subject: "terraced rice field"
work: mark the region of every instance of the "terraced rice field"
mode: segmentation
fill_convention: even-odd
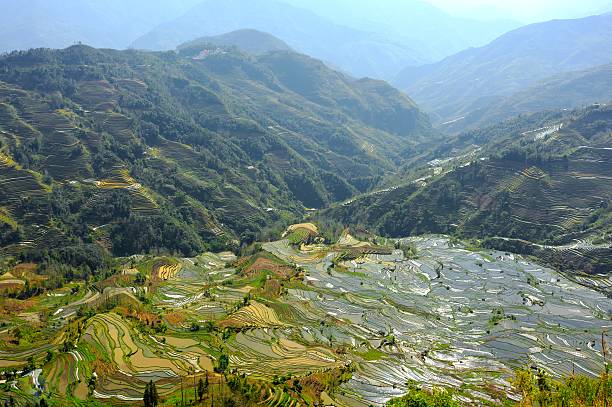
[[[79,83],[75,97],[75,99],[86,107],[98,111],[103,111],[112,110],[118,102],[118,97],[116,92],[109,82],[103,80],[101,81],[88,81]]]
[[[123,311],[127,306],[92,316],[77,330],[69,324],[81,306],[96,306],[113,298],[129,299],[128,304],[139,304],[135,293],[145,288],[108,287],[102,292],[81,290],[76,298],[50,296],[38,304],[50,313],[49,332],[60,328],[53,340],[9,351],[0,349],[0,359],[10,361],[10,366],[22,365],[30,355],[41,355],[61,345],[66,338],[76,338],[74,350],[58,353],[40,374],[47,391],[79,397],[88,395],[87,381],[97,371],[94,399],[116,403],[140,401],[145,384],[154,379],[159,393],[167,397],[180,389],[181,378],[202,376],[217,366],[221,354],[229,355],[229,369],[268,381],[275,377],[302,376],[350,365],[355,369],[351,379],[334,392],[325,393],[327,402],[353,407],[382,406],[389,398],[403,394],[410,379],[427,386],[455,387],[466,401],[494,402],[500,393],[515,397],[510,381],[516,368],[536,365],[555,378],[575,372],[595,376],[603,370],[600,335],[612,327],[612,300],[554,272],[513,254],[494,251],[473,252],[437,236],[404,239],[403,243],[416,246],[418,259],[406,259],[402,250],[383,250],[346,235],[336,244],[295,247],[285,240],[264,244],[259,258],[273,258],[270,254],[304,270],[304,277],[276,275],[285,286],[281,294],[268,295],[254,275],[247,275],[227,266],[237,260],[231,253],[206,254],[193,258],[131,258],[129,264],[152,277],[151,306],[140,313]],[[270,390],[263,405],[297,405],[287,392]],[[168,323],[165,331],[153,331],[153,324]],[[358,255],[340,259],[353,247]],[[209,321],[218,327],[215,332],[205,329]]]
[[[136,139],[133,130],[133,121],[128,117],[117,113],[109,112],[97,112],[92,115],[102,130],[109,133],[112,137],[121,143],[125,143],[126,144]]]
[[[161,389],[164,394],[173,391],[180,376],[184,376],[192,372],[199,372],[212,369],[212,363],[206,352],[199,347],[197,341],[166,336],[163,341],[158,338],[140,333],[137,329],[117,314],[98,314],[89,323],[79,343],[79,348],[89,353],[94,352],[98,355],[107,355],[106,363],[112,368],[96,388],[99,398],[112,398],[127,400],[138,400],[142,398],[142,389],[149,380],[162,381]]]
[[[38,178],[31,172],[23,169],[16,165],[11,159],[0,153],[0,189],[3,198],[0,200],[0,204],[4,205],[11,210],[18,210],[20,205],[21,199],[25,197],[40,197],[45,195],[47,191]]]
[[[154,271],[156,278],[166,281],[174,277],[180,271],[181,267],[180,262],[175,264],[167,264],[159,265]]]
[[[105,178],[99,180],[89,179],[84,181],[90,183],[99,188],[99,192],[93,195],[85,205],[87,207],[91,207],[99,203],[106,193],[113,190],[125,190],[130,195],[132,203],[131,210],[141,216],[151,216],[159,214],[159,208],[157,203],[149,191],[134,179],[130,175],[127,169],[122,167],[118,167],[110,170]],[[91,219],[93,223],[97,219]]]
[[[334,321],[325,336],[333,336],[336,343],[351,347],[357,356],[375,354],[374,360],[359,360],[352,380],[344,386],[345,396],[357,405],[381,404],[391,397],[403,393],[407,380],[415,380],[427,386],[436,385],[455,387],[467,386],[473,399],[490,400],[495,389],[513,393],[508,381],[513,369],[536,364],[555,378],[575,372],[594,376],[603,371],[600,335],[612,326],[612,301],[601,294],[578,285],[550,270],[511,254],[491,251],[478,253],[450,246],[447,239],[440,237],[408,239],[418,247],[419,260],[405,260],[400,250],[388,255],[368,255],[358,260],[341,263],[349,272],[329,271],[332,258],[338,254],[331,251],[323,260],[315,261],[282,242],[266,244],[265,248],[287,261],[295,261],[307,270],[306,282],[310,288],[290,290],[286,300]]]
[[[231,352],[230,359],[232,366],[246,373],[268,378],[274,375],[305,374],[323,369],[341,366],[345,363],[331,351],[323,346],[307,345],[291,339],[296,335],[293,329],[255,329],[238,333],[234,339],[227,345]]]
[[[565,164],[561,162],[550,164],[546,168],[530,167],[509,176],[510,167],[505,167],[501,164],[488,164],[487,173],[492,177],[507,180],[499,184],[500,188],[509,192],[513,210],[510,216],[525,227],[532,228],[540,226],[555,228],[557,232],[568,233],[577,229],[588,216],[604,201],[609,200],[612,189],[612,179],[609,175],[612,170],[610,163],[612,152],[608,150],[583,149],[573,153]],[[532,208],[543,208],[536,211]]]
[[[274,310],[258,302],[254,302],[249,305],[241,309],[232,315],[225,323],[230,326],[243,327],[279,327],[285,325],[283,324]]]

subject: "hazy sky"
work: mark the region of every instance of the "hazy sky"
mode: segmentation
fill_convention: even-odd
[[[481,17],[486,15],[498,17],[508,17],[527,22],[541,21],[556,18],[563,18],[580,17],[606,11],[612,11],[612,0],[426,0],[431,3],[447,11],[465,16],[468,16],[475,12],[480,14]]]

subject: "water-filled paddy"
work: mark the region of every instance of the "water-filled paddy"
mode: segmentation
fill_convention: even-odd
[[[324,257],[306,256],[280,242],[267,244],[265,248],[285,260],[294,262],[306,270],[305,283],[309,288],[289,290],[286,301],[299,303],[315,312],[337,322],[323,336],[332,335],[337,342],[350,344],[357,355],[372,348],[384,352],[377,360],[362,360],[355,356],[358,367],[353,379],[343,386],[348,398],[366,399],[368,403],[382,403],[391,396],[400,393],[408,380],[415,380],[426,385],[468,386],[473,389],[482,388],[511,390],[508,381],[514,369],[534,365],[546,370],[550,376],[559,377],[573,372],[595,376],[603,370],[600,335],[611,326],[612,301],[599,293],[579,285],[551,270],[512,254],[494,251],[472,252],[458,246],[453,248],[443,236],[405,239],[417,246],[418,259],[407,260],[399,249],[388,255],[369,255],[361,259],[342,262],[338,268],[332,267],[333,251]],[[490,397],[470,391],[473,396],[485,398]],[[315,334],[309,340],[319,340]]]
[[[64,364],[43,371],[43,376],[59,390],[89,374],[96,354],[105,356],[108,372],[100,375],[95,394],[100,398],[130,399],[138,396],[147,380],[156,379],[164,395],[178,388],[181,376],[213,370],[223,352],[229,356],[229,369],[270,381],[276,376],[303,375],[348,365],[355,367],[351,380],[325,396],[352,407],[384,404],[389,398],[403,394],[409,380],[428,386],[444,386],[456,388],[462,398],[490,400],[512,393],[510,381],[516,368],[537,366],[556,378],[572,373],[596,375],[602,371],[601,334],[612,325],[612,301],[600,293],[584,287],[547,268],[510,253],[490,251],[473,252],[460,245],[452,246],[445,237],[418,237],[403,241],[416,247],[417,256],[408,260],[402,250],[377,250],[383,254],[363,254],[364,244],[349,238],[334,246],[319,245],[296,248],[283,241],[263,244],[267,263],[281,270],[298,270],[288,278],[270,271],[249,275],[233,263],[235,256],[207,254],[191,259],[179,259],[176,273],[168,273],[168,279],[159,279],[149,293],[150,307],[128,318],[115,312],[96,315],[88,320],[74,351],[86,359],[71,356],[59,360]],[[86,291],[72,302],[57,304],[54,318],[67,324],[82,304],[98,304],[99,298],[115,296],[135,304],[143,288],[128,287],[108,288],[102,294]],[[167,330],[159,332],[146,327],[153,322],[167,324]]]

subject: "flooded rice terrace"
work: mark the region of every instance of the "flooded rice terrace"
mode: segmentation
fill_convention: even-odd
[[[350,382],[344,384],[342,394],[334,396],[340,401],[350,405],[382,404],[390,398],[404,393],[407,382],[413,380],[427,386],[449,386],[457,388],[469,399],[493,400],[499,391],[512,393],[509,381],[517,368],[541,368],[554,378],[573,373],[598,376],[603,370],[601,334],[611,326],[612,301],[602,294],[576,284],[556,272],[513,254],[493,251],[473,252],[452,244],[444,237],[422,237],[402,240],[415,245],[418,251],[418,259],[406,259],[400,249],[389,255],[368,255],[357,260],[345,261],[334,267],[331,262],[338,253],[315,249],[309,252],[297,251],[283,241],[265,244],[264,248],[283,259],[305,268],[307,289],[291,289],[284,301],[301,305],[303,312],[327,316],[333,323],[321,322],[322,329],[303,326],[301,335],[306,341],[325,340],[334,346],[346,346],[355,351],[357,369]]]

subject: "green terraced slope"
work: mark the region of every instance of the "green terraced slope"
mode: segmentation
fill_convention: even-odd
[[[407,96],[380,81],[351,79],[308,57],[285,50],[256,57],[226,48],[207,56],[188,57],[170,53],[100,50],[78,45],[64,50],[36,50],[9,54],[0,58],[0,166],[0,206],[3,250],[14,253],[23,248],[39,249],[95,243],[120,255],[159,250],[193,254],[207,247],[221,247],[233,240],[250,242],[262,229],[301,216],[307,208],[320,208],[372,189],[379,180],[436,135],[425,116]]]

